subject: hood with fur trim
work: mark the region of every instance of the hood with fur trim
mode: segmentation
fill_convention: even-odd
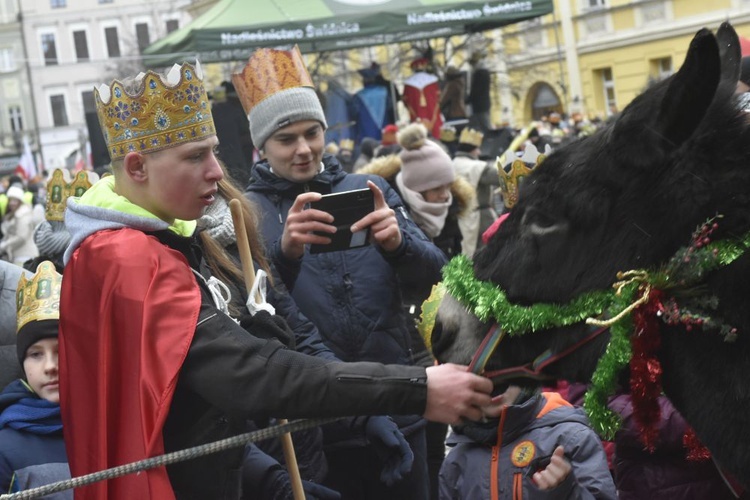
[[[374,159],[363,167],[356,173],[378,175],[384,178],[393,186],[395,186],[395,177],[401,171],[402,161],[398,154],[379,157]],[[459,207],[459,216],[463,215],[467,210],[473,209],[476,205],[476,190],[470,183],[458,175],[451,185],[451,192]]]

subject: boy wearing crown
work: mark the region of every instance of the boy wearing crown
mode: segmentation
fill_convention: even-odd
[[[214,200],[223,173],[214,154],[217,140],[199,65],[175,66],[165,77],[152,72],[141,75],[128,87],[119,81],[94,89],[98,115],[113,162],[113,176],[103,178],[80,197],[68,199],[65,221],[73,239],[64,256],[66,264],[61,301],[60,348],[62,414],[72,475],[76,476],[226,437],[244,431],[246,418],[374,414],[389,412],[420,413],[453,422],[462,416],[480,418],[478,406],[489,402],[487,382],[454,367],[441,371],[363,363],[332,363],[288,350],[280,342],[250,335],[225,313],[215,279],[206,268],[195,234],[195,221]],[[76,499],[110,499],[239,498],[242,448],[83,487],[76,491]],[[247,328],[265,338],[281,337],[283,325],[267,314],[258,313]],[[86,303],[86,315],[78,310]]]
[[[62,432],[59,399],[58,354],[58,331],[61,276],[55,272],[55,265],[48,261],[40,263],[34,276],[29,280],[22,274],[17,289],[17,354],[24,371],[24,377],[9,384],[0,394],[0,494],[19,491],[70,478]],[[70,490],[50,497],[57,499],[72,499],[74,494]]]
[[[470,257],[474,255],[475,251],[482,246],[481,235],[492,223],[497,217],[494,207],[494,188],[499,185],[499,178],[497,170],[491,163],[479,159],[480,149],[484,135],[481,131],[470,128],[464,128],[460,134],[456,153],[453,160],[453,164],[457,175],[461,176],[475,188],[477,196],[477,206],[472,210],[464,212],[458,219],[459,228],[463,236],[462,245],[462,253]]]
[[[334,156],[323,154],[326,119],[299,51],[296,47],[291,51],[261,49],[255,52],[242,72],[233,76],[235,86],[249,115],[251,134],[256,145],[261,148],[264,159],[254,166],[246,195],[262,208],[261,228],[268,252],[302,312],[317,326],[326,343],[340,359],[347,361],[365,360],[410,365],[414,362],[402,292],[416,290],[426,296],[432,284],[440,279],[439,271],[445,261],[443,254],[407,216],[401,199],[381,176],[348,174]],[[401,481],[387,485],[380,480],[376,447],[348,433],[334,434],[329,427],[325,429],[330,470],[325,484],[342,493],[343,498],[362,498],[421,499],[427,496],[427,473],[424,420],[415,414],[393,417],[416,455],[411,472]],[[354,225],[353,231],[370,229],[372,244],[359,249],[313,254],[307,248],[308,244],[327,244],[330,240],[313,232],[331,233],[335,231],[330,213],[305,208],[324,193],[335,193],[370,187],[375,199],[374,210]]]

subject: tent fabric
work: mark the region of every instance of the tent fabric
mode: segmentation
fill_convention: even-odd
[[[553,9],[553,0],[508,0],[496,1],[414,0],[220,0],[217,4],[187,25],[148,47],[144,52],[144,62],[151,67],[166,66],[195,56],[203,63],[245,60],[256,47],[283,47],[297,44],[303,52],[311,52],[347,49],[449,36],[492,29],[550,13]]]

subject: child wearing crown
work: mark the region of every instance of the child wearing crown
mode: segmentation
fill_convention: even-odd
[[[36,273],[29,281],[22,275],[17,288],[17,351],[19,362],[23,365],[24,377],[9,384],[0,394],[0,494],[19,491],[70,478],[62,432],[59,400],[58,353],[58,334],[61,276],[55,272],[55,266],[50,262],[41,262]],[[60,500],[74,498],[71,490],[48,497]]]
[[[283,336],[283,325],[267,314],[257,313],[244,329],[225,313],[219,285],[204,264],[195,231],[196,221],[213,202],[223,175],[214,152],[217,140],[199,64],[176,66],[164,77],[150,71],[127,86],[120,81],[95,89],[97,112],[112,159],[113,176],[102,178],[80,197],[68,199],[65,221],[72,238],[64,257],[66,265],[60,307],[60,395],[71,473],[75,476],[220,439],[244,431],[247,418],[395,413],[421,413],[443,421],[480,417],[479,405],[488,403],[489,382],[451,366],[443,370],[361,363],[335,363],[297,353],[270,338]],[[76,499],[110,499],[240,498],[241,448],[88,486],[77,491]]]

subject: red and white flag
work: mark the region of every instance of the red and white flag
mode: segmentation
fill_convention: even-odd
[[[34,158],[29,145],[28,137],[24,135],[23,142],[23,152],[20,158],[19,163],[16,169],[16,172],[21,174],[27,179],[31,179],[37,176],[38,172]]]

